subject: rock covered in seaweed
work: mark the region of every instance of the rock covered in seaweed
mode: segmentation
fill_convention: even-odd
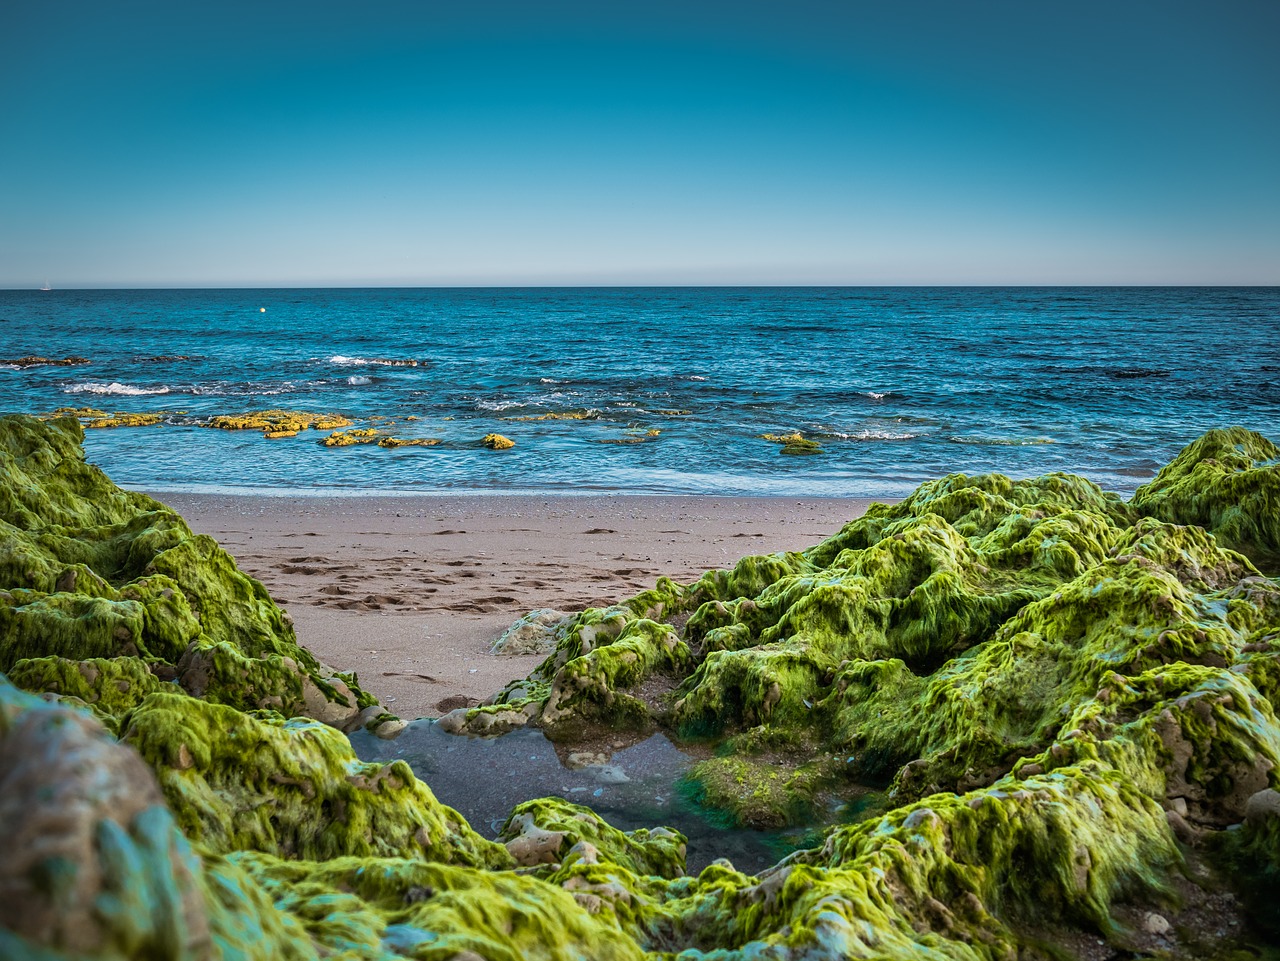
[[[268,708],[290,715],[318,716],[341,727],[351,725],[376,702],[350,678],[333,673],[297,644],[291,623],[258,582],[244,575],[211,537],[193,534],[182,518],[151,498],[119,489],[83,459],[81,425],[69,417],[45,423],[29,416],[0,417],[0,669],[38,690],[57,690],[103,708],[122,692],[107,689],[125,681],[99,661],[136,658],[159,681],[175,681],[191,694],[246,710]],[[88,665],[71,673],[52,663],[22,663],[52,658]]]
[[[624,832],[609,825],[591,809],[556,798],[542,798],[519,804],[505,822],[499,837],[518,864],[528,867],[548,865],[555,871],[568,859],[598,863],[602,861],[619,866],[636,875],[650,875],[670,879],[684,875],[685,869],[686,838],[679,833],[663,827]]]
[[[234,415],[215,415],[205,422],[205,426],[225,430],[259,430],[269,437],[292,436],[303,430],[311,429],[322,430],[331,430],[350,426],[352,422],[342,415],[332,413],[324,414],[274,409]]]
[[[440,804],[403,760],[384,765],[359,763],[346,737],[326,724],[267,715],[255,716],[173,693],[159,692],[147,696],[121,723],[121,741],[134,747],[153,769],[185,834],[217,854],[249,849],[291,858],[319,860],[342,856],[394,856],[486,867],[502,867],[511,863],[502,847],[479,837],[455,811]]]
[[[1105,788],[1127,799],[1115,811],[1118,831],[1139,830],[1152,848],[1128,836],[1116,851],[1125,885],[1060,895],[1051,910],[1124,941],[1108,913],[1108,898],[1137,886],[1158,902],[1178,859],[1172,838],[1194,843],[1245,818],[1248,800],[1277,785],[1280,756],[1280,585],[1257,572],[1273,555],[1275,449],[1257,434],[1218,431],[1192,445],[1129,504],[1080,478],[1059,474],[1019,482],[997,475],[953,475],[924,485],[899,505],[878,505],[809,551],[753,557],[685,586],[667,581],[613,608],[589,610],[558,626],[557,648],[528,680],[512,684],[488,706],[457,713],[456,728],[480,732],[494,719],[528,717],[556,739],[571,741],[602,729],[665,730],[718,744],[717,757],[692,769],[699,796],[741,824],[773,825],[800,819],[853,785],[883,784],[881,808],[944,797],[966,796],[969,809],[1051,787],[1082,818]],[[1267,866],[1271,827],[1255,826],[1238,849]],[[1004,903],[1012,894],[974,889],[975,904]],[[1087,837],[1083,824],[1035,829]],[[1079,870],[1063,847],[1059,876]],[[1018,815],[1019,824],[1039,818],[1038,804]],[[971,922],[935,916],[960,932]],[[1145,823],[1123,827],[1130,807]]]
[[[1280,585],[1263,574],[1274,516],[1262,494],[1204,516],[1224,537],[1175,522],[1195,499],[1187,478],[1226,456],[1196,454],[1130,505],[1069,474],[1024,481],[955,475],[925,485],[901,504],[877,507],[807,551],[752,557],[684,586],[665,579],[629,601],[546,624],[554,648],[539,669],[485,706],[453,714],[454,727],[488,734],[531,719],[562,740],[619,727],[697,736],[718,748],[693,774],[706,799],[747,824],[774,824],[805,816],[850,785],[876,781],[884,793],[864,814],[753,878],[717,861],[696,877],[683,876],[683,837],[663,828],[622,833],[587,809],[549,798],[520,805],[494,845],[437,802],[404,764],[361,765],[333,728],[283,716],[294,698],[333,706],[359,689],[296,658],[279,611],[173,515],[102,483],[100,503],[84,504],[74,457],[65,467],[40,438],[17,463],[42,497],[6,493],[4,570],[30,580],[4,594],[0,622],[14,678],[60,703],[37,706],[131,759],[143,788],[145,824],[122,802],[110,846],[75,851],[70,872],[59,862],[24,873],[19,885],[49,902],[66,877],[105,878],[107,928],[105,958],[157,945],[155,957],[206,929],[209,956],[507,958],[1040,958],[1066,952],[1079,937],[1127,954],[1185,956],[1207,935],[1206,957],[1240,947],[1231,934],[1194,932],[1177,914],[1210,849],[1259,886],[1279,871]],[[1233,434],[1241,474],[1267,470],[1261,438]],[[42,944],[63,957],[76,946],[32,940],[0,931],[0,950],[14,954]],[[160,913],[137,917],[138,891],[166,896]],[[0,715],[13,718],[7,699],[38,704],[0,682]],[[96,711],[125,741],[114,746],[83,709]],[[1213,481],[1222,498],[1239,489],[1229,472]]]
[[[1262,436],[1242,428],[1210,431],[1186,447],[1147,484],[1136,490],[1132,503],[1139,512],[1173,523],[1199,526],[1214,534],[1224,546],[1246,553],[1260,569],[1272,575],[1280,573],[1280,448]]]

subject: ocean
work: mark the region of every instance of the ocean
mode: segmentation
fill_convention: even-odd
[[[0,411],[45,413],[64,406],[163,414],[155,426],[87,430],[86,456],[124,486],[155,491],[282,493],[577,492],[896,497],[942,473],[998,471],[1017,477],[1072,470],[1123,494],[1145,481],[1183,445],[1208,428],[1240,424],[1280,440],[1280,288],[637,288],[0,291]],[[279,439],[201,426],[208,417],[268,408],[339,414],[394,437],[439,439],[435,446],[322,446],[324,430]],[[819,445],[817,454],[792,454],[762,436],[798,433]],[[33,355],[87,360],[70,366],[25,366],[11,362]],[[515,447],[495,452],[478,444],[490,432],[513,439]]]

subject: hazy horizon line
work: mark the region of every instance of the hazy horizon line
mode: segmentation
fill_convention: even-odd
[[[526,289],[565,290],[596,289],[602,290],[639,289],[984,289],[1041,289],[1050,288],[1073,289],[1264,289],[1280,287],[1280,282],[1234,283],[1125,283],[1111,282],[1089,283],[925,283],[770,283],[748,284],[722,283],[510,283],[464,284],[313,284],[289,283],[270,285],[212,284],[89,286],[69,285],[56,287],[0,286],[0,292],[65,292],[216,290],[520,290]]]

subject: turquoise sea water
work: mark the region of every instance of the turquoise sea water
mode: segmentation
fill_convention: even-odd
[[[46,412],[63,405],[165,413],[161,427],[87,431],[86,454],[121,484],[155,490],[623,492],[899,496],[925,479],[956,470],[1032,475],[1054,470],[1079,471],[1111,490],[1131,491],[1182,445],[1209,427],[1239,424],[1280,437],[1280,288],[590,288],[586,289],[414,289],[91,291],[0,291],[0,359],[80,356],[90,363],[67,367],[0,365],[0,411]],[[200,427],[200,417],[274,407],[393,418],[395,436],[441,438],[438,446],[324,448],[315,430],[279,440]],[[823,454],[786,457],[760,434],[798,431],[822,444]],[[514,450],[490,452],[476,442],[491,431],[513,438]],[[583,420],[516,420],[566,412],[586,412]]]

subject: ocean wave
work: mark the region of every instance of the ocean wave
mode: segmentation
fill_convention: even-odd
[[[63,393],[78,394],[85,393],[92,394],[133,396],[167,394],[171,392],[170,387],[164,386],[148,388],[114,382],[107,384],[92,382],[74,384],[63,387]]]
[[[341,355],[334,355],[325,358],[326,362],[341,366],[379,366],[402,367],[417,367],[427,362],[417,359],[393,358],[375,358],[349,357]]]
[[[489,400],[481,398],[476,400],[474,404],[474,409],[484,411],[500,412],[512,409],[522,408],[528,405],[523,401],[513,400]]]
[[[900,441],[911,440],[924,436],[920,433],[916,432],[878,428],[869,428],[848,432],[819,428],[818,435],[826,438],[855,441]]]
[[[373,381],[372,377],[362,376],[351,376],[346,378],[345,383],[351,386],[364,386],[371,385]]]
[[[946,438],[949,442],[966,445],[993,446],[1029,446],[1048,445],[1056,443],[1053,439],[1045,437],[1018,438],[1012,437],[1001,437],[978,435],[956,435]]]
[[[221,381],[194,385],[187,388],[178,388],[178,392],[189,393],[196,396],[226,396],[230,397],[253,396],[275,396],[294,392],[302,388],[322,385],[326,381],[313,381],[301,384],[290,381],[278,382],[256,382],[238,383]]]

